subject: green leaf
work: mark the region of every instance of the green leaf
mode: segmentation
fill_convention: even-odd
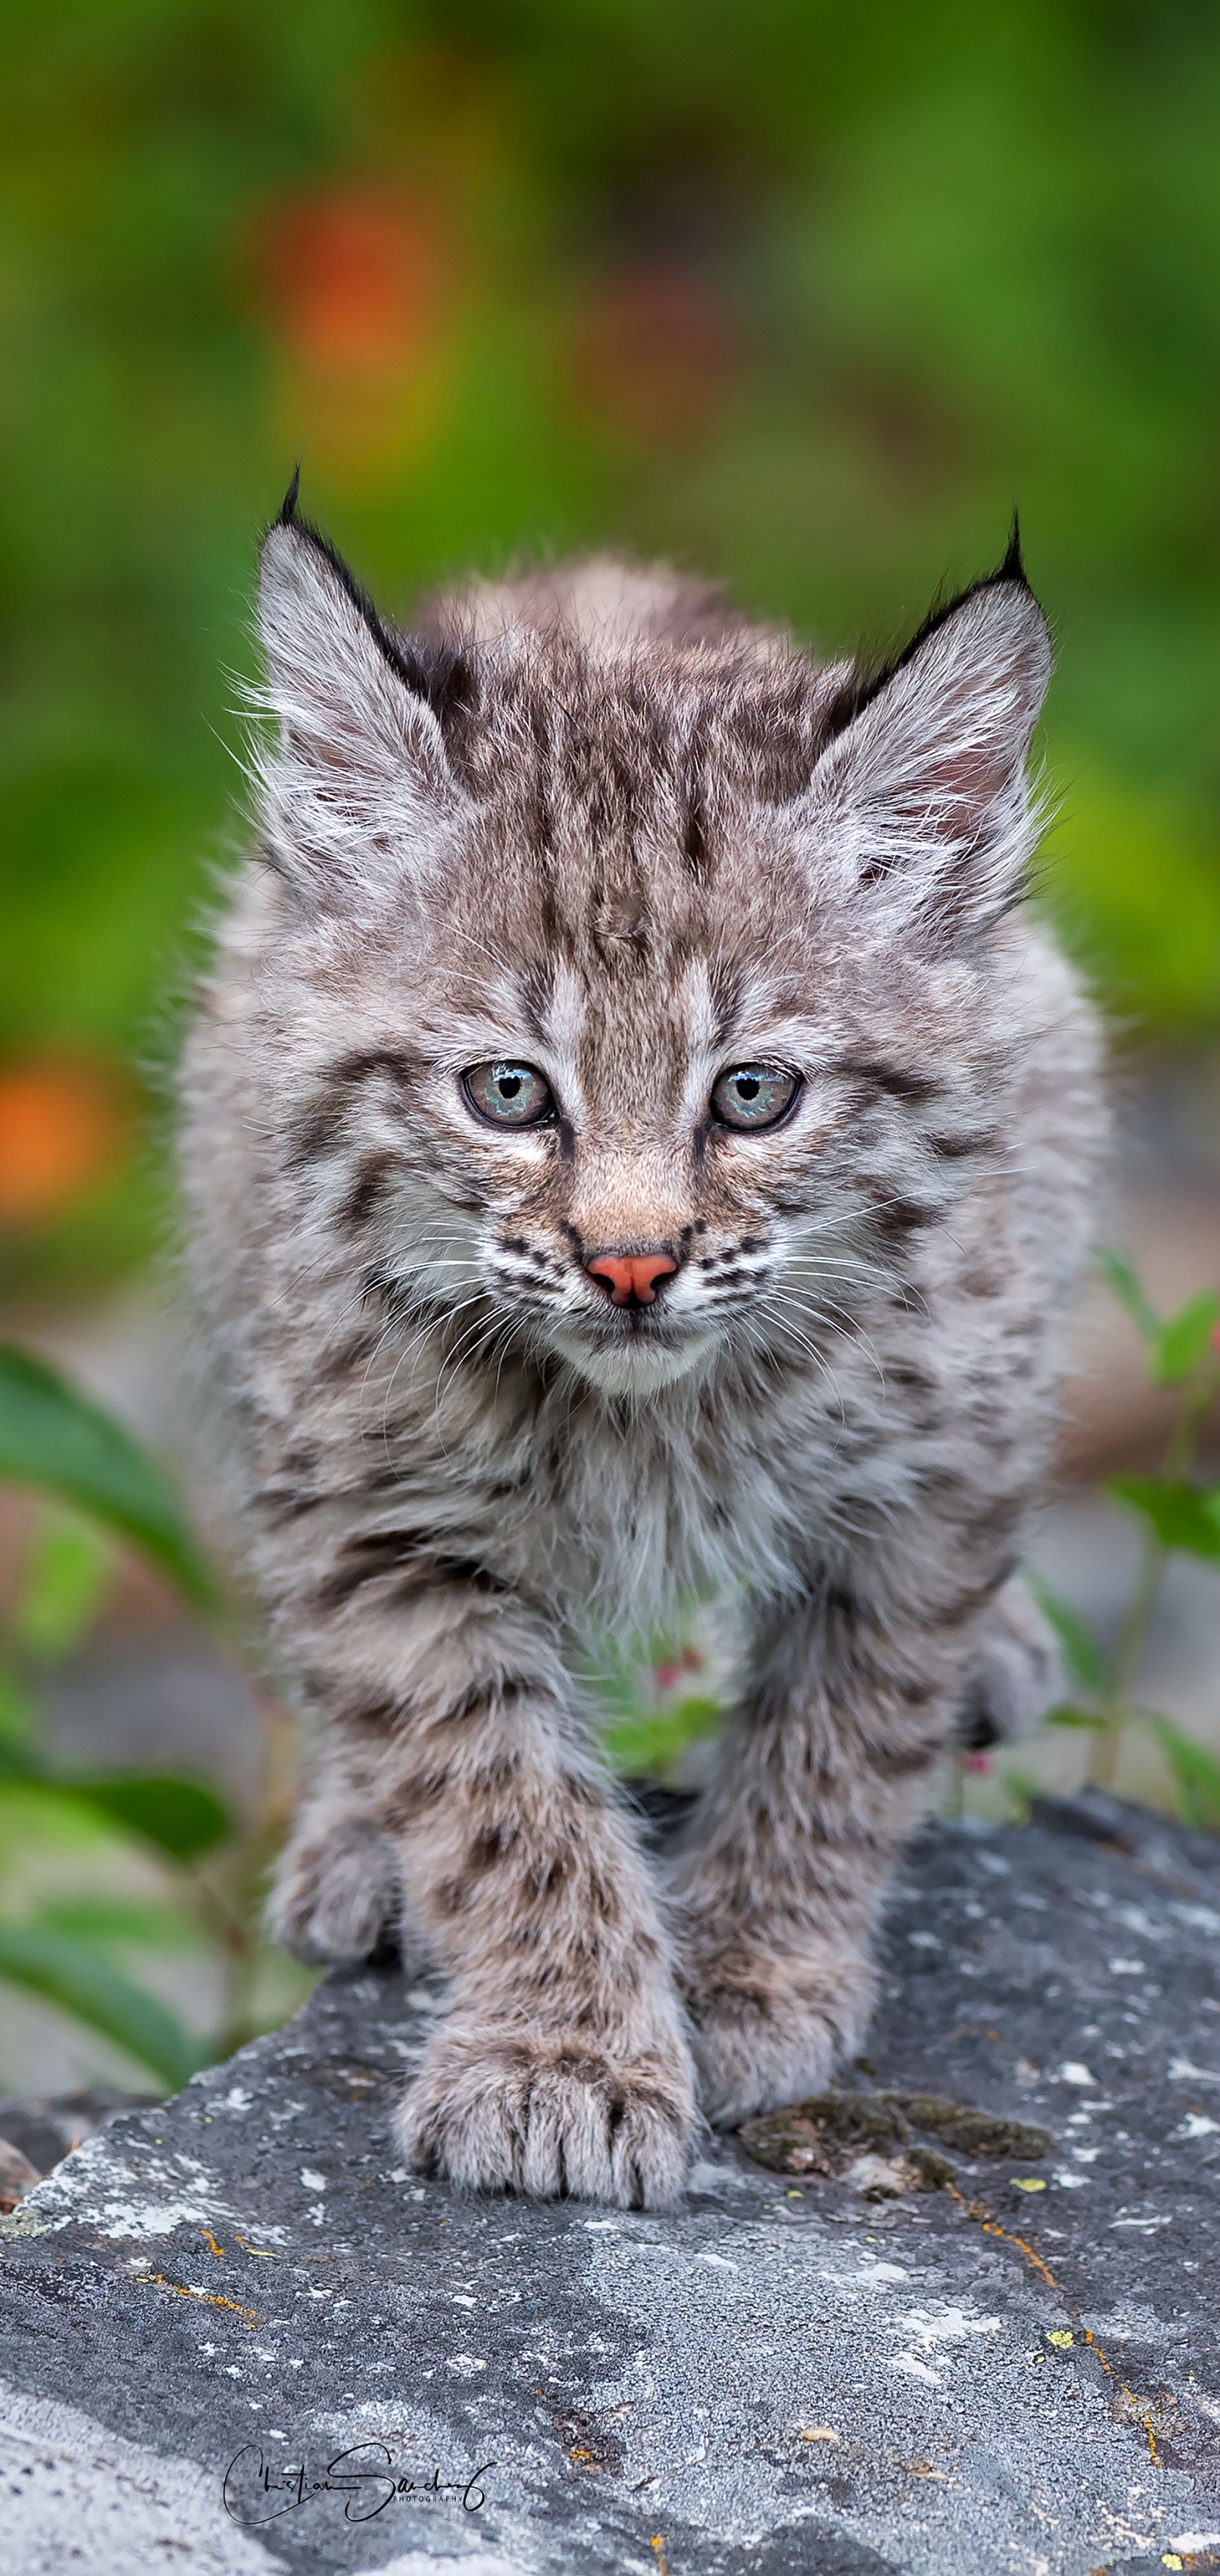
[[[1011,1809],[1011,1821],[1020,1824],[1028,1824],[1034,1801],[1043,1794],[1043,1786],[1037,1778],[1020,1768],[1005,1766],[1000,1775],[1002,1787],[1008,1798]]]
[[[1101,1247],[1096,1256],[1098,1267],[1104,1279],[1131,1317],[1142,1337],[1151,1345],[1157,1345],[1162,1329],[1161,1323],[1129,1258],[1113,1248]]]
[[[1161,1328],[1157,1337],[1154,1373],[1158,1383],[1165,1385],[1179,1384],[1191,1377],[1207,1355],[1220,1317],[1220,1291],[1208,1290],[1191,1301]]]
[[[29,1767],[19,1772],[10,1764],[0,1776],[0,1826],[7,1852],[19,1852],[27,1844],[49,1841],[67,1846],[103,1848],[116,1831],[114,1822],[86,1799],[79,1798]]]
[[[51,1492],[142,1546],[198,1607],[211,1606],[215,1591],[168,1485],[123,1427],[72,1390],[55,1372],[10,1346],[0,1344],[0,1475],[15,1483]]]
[[[1212,1560],[1220,1560],[1220,1487],[1206,1492],[1181,1482],[1148,1477],[1124,1476],[1108,1480],[1105,1490],[1141,1513],[1167,1548],[1178,1549]]]
[[[49,1773],[21,1744],[0,1739],[0,1785],[34,1786],[42,1797],[78,1811],[82,1808],[126,1832],[137,1835],[176,1861],[194,1860],[223,1840],[232,1831],[232,1818],[214,1790],[185,1778],[146,1774],[85,1776]]]
[[[0,1924],[0,1977],[54,2004],[80,2022],[118,2044],[176,2091],[207,2058],[206,2048],[157,1999],[119,1974],[94,1950],[64,1934]]]
[[[104,1945],[150,1947],[158,1950],[197,1948],[202,1935],[183,1908],[153,1901],[140,1902],[89,1896],[59,1900],[40,1907],[30,1928],[65,1934],[76,1940]]]
[[[192,1860],[220,1842],[232,1830],[229,1812],[214,1791],[192,1781],[168,1776],[116,1774],[87,1779],[74,1775],[57,1778],[54,1784],[76,1799],[87,1801],[124,1829],[144,1839],[175,1860]]]
[[[1035,1575],[1029,1573],[1027,1580],[1036,1602],[1056,1634],[1064,1654],[1064,1659],[1072,1678],[1086,1689],[1100,1692],[1106,1683],[1103,1657],[1091,1632],[1082,1619]]]
[[[24,1762],[23,1749],[30,1744],[36,1731],[36,1716],[32,1705],[8,1672],[0,1666],[0,1778],[5,1776],[8,1759]]]
[[[32,1657],[48,1660],[64,1655],[90,1625],[105,1593],[112,1571],[112,1547],[99,1531],[80,1521],[57,1515],[39,1528],[22,1574],[20,1593],[12,1621],[12,1632],[18,1644]]]
[[[1083,1711],[1064,1704],[1048,1712],[1044,1721],[1046,1725],[1064,1728],[1085,1729],[1101,1732],[1110,1731],[1113,1720],[1099,1714]]]
[[[690,1694],[663,1714],[650,1711],[605,1727],[602,1732],[608,1756],[617,1772],[627,1777],[643,1774],[662,1777],[687,1744],[715,1732],[724,1715],[721,1703],[710,1696]]]
[[[1132,1713],[1156,1737],[1173,1773],[1185,1821],[1190,1825],[1220,1832],[1220,1763],[1211,1753],[1167,1718],[1154,1712],[1139,1710]]]

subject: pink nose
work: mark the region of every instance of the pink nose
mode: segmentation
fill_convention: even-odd
[[[652,1252],[634,1256],[599,1256],[587,1263],[588,1275],[610,1284],[613,1304],[622,1305],[633,1299],[642,1304],[654,1302],[656,1282],[676,1270],[677,1263],[665,1252]]]

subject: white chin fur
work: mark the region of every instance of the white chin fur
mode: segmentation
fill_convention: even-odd
[[[634,1341],[610,1348],[595,1348],[574,1333],[561,1331],[551,1334],[552,1347],[583,1377],[604,1394],[616,1396],[645,1396],[682,1378],[711,1355],[716,1337],[706,1334],[693,1335],[669,1347]]]

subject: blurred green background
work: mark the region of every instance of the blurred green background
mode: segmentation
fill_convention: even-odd
[[[237,673],[247,669],[254,542],[301,456],[304,500],[390,604],[466,564],[609,542],[723,574],[749,605],[789,618],[828,648],[899,638],[937,591],[994,563],[1019,500],[1029,567],[1059,637],[1046,747],[1061,806],[1050,897],[1105,997],[1131,1026],[1191,1045],[1220,1022],[1220,152],[1220,17],[1191,0],[1016,0],[1009,6],[881,4],[847,17],[812,0],[232,0],[7,0],[0,85],[3,712],[0,716],[0,1204],[9,1294],[80,1288],[141,1259],[155,1233],[158,1155],[142,1113],[166,1053],[184,940],[234,835]]]

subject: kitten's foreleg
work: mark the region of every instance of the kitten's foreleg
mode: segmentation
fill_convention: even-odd
[[[926,1803],[929,1775],[950,1734],[965,1654],[962,1602],[917,1617],[894,1600],[869,1607],[843,1582],[825,1586],[807,1604],[776,1613],[760,1637],[751,1687],[721,1746],[717,1774],[693,1820],[689,1845],[676,1864],[675,1889],[682,1911],[683,1984],[692,2018],[702,2108],[718,2125],[731,2125],[751,2112],[817,2090],[863,2037],[875,1994],[869,1942],[893,1858]]]
[[[372,1608],[338,1628],[310,1643],[311,1692],[326,1688],[348,1791],[360,1784],[368,1854],[393,1853],[411,1915],[452,1987],[450,2015],[432,2038],[401,2111],[401,2138],[415,2162],[466,2186],[601,2198],[626,2205],[661,2206],[681,2191],[694,2115],[693,2072],[659,1899],[630,1822],[582,1741],[560,1652],[548,1628],[513,1600],[460,1599],[452,1586],[445,1595]],[[347,1844],[357,1825],[351,1805],[336,1817],[341,1879],[350,1884]],[[312,1827],[307,1816],[294,1873],[299,1883]]]

